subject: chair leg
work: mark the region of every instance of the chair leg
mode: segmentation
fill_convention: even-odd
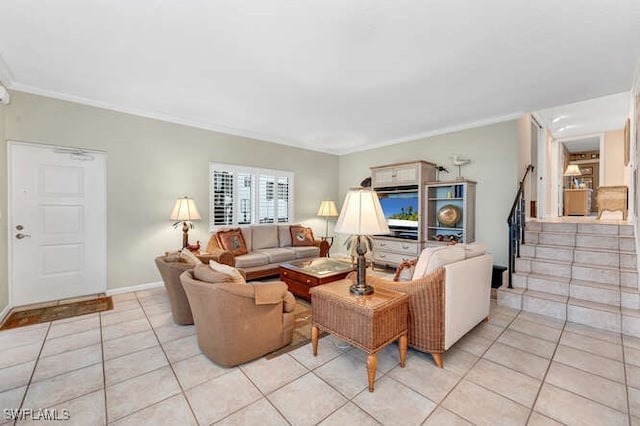
[[[435,363],[439,368],[443,368],[442,354],[440,353],[431,353],[431,355]]]

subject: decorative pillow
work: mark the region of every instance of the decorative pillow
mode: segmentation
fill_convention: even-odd
[[[220,246],[225,250],[229,251],[236,256],[246,254],[248,253],[244,238],[240,228],[236,228],[225,231],[219,231],[216,233],[216,237]]]
[[[222,273],[230,277],[230,282],[236,284],[247,284],[244,278],[236,268],[213,261],[215,260],[210,260],[209,265],[212,270]]]
[[[196,255],[186,248],[183,248],[180,252],[180,258],[184,260],[188,263],[196,265],[201,264],[202,264],[202,262],[199,258],[195,256]]]
[[[224,273],[215,271],[208,266],[204,264],[196,265],[193,271],[194,278],[201,281],[212,283],[220,283],[231,282],[231,277]]]
[[[292,243],[292,246],[314,246],[314,238],[313,233],[311,228],[295,225],[290,226],[290,231]]]
[[[422,278],[426,273],[427,267],[429,263],[429,260],[433,253],[440,250],[446,249],[446,246],[439,246],[441,247],[424,248],[419,257],[415,267],[414,272],[412,279]]]
[[[449,264],[464,260],[465,258],[465,251],[462,245],[454,245],[450,246],[446,246],[443,250],[438,250],[432,253],[429,259],[429,262],[426,269],[426,274],[434,271],[438,268]]]

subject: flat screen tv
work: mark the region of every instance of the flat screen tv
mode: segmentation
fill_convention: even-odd
[[[388,226],[392,229],[418,228],[418,222],[419,200],[417,192],[409,192],[407,193],[379,193],[379,200]]]

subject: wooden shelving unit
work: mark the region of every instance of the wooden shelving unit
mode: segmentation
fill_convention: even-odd
[[[425,211],[424,215],[426,219],[425,234],[424,238],[429,246],[446,244],[453,239],[459,242],[469,243],[475,241],[475,210],[476,182],[465,180],[463,181],[439,182],[429,182],[424,186]],[[438,212],[447,205],[451,205],[458,209],[462,216],[453,226],[446,226],[438,221]]]

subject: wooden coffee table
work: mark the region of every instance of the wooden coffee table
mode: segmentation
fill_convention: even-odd
[[[385,289],[375,289],[374,294],[363,296],[357,296],[350,293],[349,288],[353,283],[349,280],[342,280],[320,286],[311,289],[312,319],[312,343],[313,355],[317,356],[319,330],[329,332],[368,353],[367,360],[368,388],[371,393],[374,389],[374,383],[377,366],[377,352],[393,341],[398,340],[400,361],[401,368],[405,366],[407,347],[408,313],[408,296],[403,293]]]
[[[281,264],[279,268],[280,274],[280,280],[285,282],[292,293],[307,300],[310,300],[309,290],[313,287],[345,278],[351,272],[355,270],[355,266],[348,262],[330,258],[322,257],[309,260],[304,260],[292,261]]]

